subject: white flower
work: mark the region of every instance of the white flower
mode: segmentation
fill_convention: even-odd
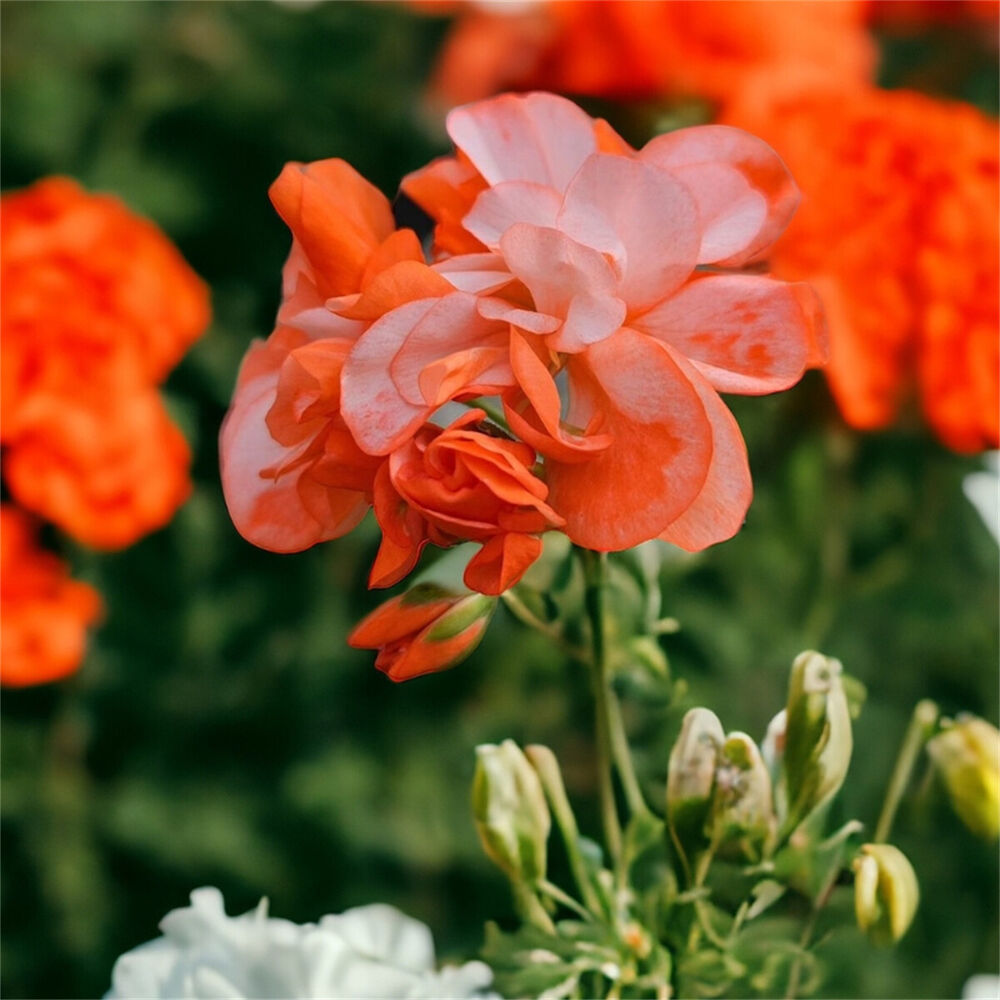
[[[990,532],[1000,542],[1000,450],[984,454],[983,460],[987,470],[968,474],[963,481],[964,492],[971,504],[976,508]]]
[[[169,912],[159,925],[164,935],[121,956],[114,966],[108,1000],[171,998],[186,1000],[298,1000],[303,997],[342,1000],[460,1000],[497,995],[484,993],[493,978],[490,969],[481,961],[436,970],[432,936],[427,926],[386,904],[373,904],[322,917],[319,924],[299,924],[267,916],[266,898],[255,910],[238,917],[227,917],[221,892],[214,888],[200,888],[191,893],[191,906]]]
[[[981,974],[970,977],[963,986],[962,1000],[1000,1000],[1000,977],[995,975]]]

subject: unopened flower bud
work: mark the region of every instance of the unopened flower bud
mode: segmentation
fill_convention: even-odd
[[[950,726],[928,741],[927,748],[937,770],[944,782],[955,811],[968,828],[978,836],[992,840],[1000,836],[1000,730],[982,719],[969,715],[962,715]]]
[[[765,763],[773,776],[777,775],[779,768],[784,756],[785,742],[787,723],[787,710],[783,709],[773,717],[768,725],[764,739],[761,744],[761,753]]]
[[[703,832],[710,805],[719,756],[725,737],[720,721],[714,713],[704,708],[693,708],[684,715],[681,731],[671,751],[667,783],[667,818],[676,840],[683,845],[690,845],[703,839]]]
[[[897,848],[888,844],[865,844],[853,864],[855,876],[855,909],[858,926],[878,945],[886,945],[896,942],[905,934],[913,919],[919,902],[919,888],[914,870],[905,855]]]
[[[546,867],[546,843],[551,823],[542,785],[535,770],[514,741],[506,740],[500,745],[484,744],[476,748],[477,762],[472,791],[472,808],[476,827],[487,855],[514,881],[533,882],[545,876]]]
[[[454,667],[471,653],[482,639],[497,604],[497,598],[477,593],[452,591],[431,583],[422,583],[383,604],[359,623],[348,637],[349,644],[355,648],[378,649],[375,666],[396,682]]]
[[[776,827],[770,775],[758,747],[746,733],[734,732],[727,736],[721,750],[716,776],[712,812],[713,838],[723,847],[729,846],[747,860],[754,862],[759,861],[773,837]]]
[[[842,680],[842,666],[839,661],[808,650],[797,657],[792,665],[785,731],[783,766],[783,787],[784,826],[787,833],[838,791],[846,777],[853,746],[849,707]]]

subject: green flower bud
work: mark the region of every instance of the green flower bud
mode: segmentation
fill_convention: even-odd
[[[878,945],[892,944],[902,938],[911,924],[919,902],[919,886],[912,866],[904,854],[894,846],[886,844],[865,844],[853,863],[855,878],[855,909],[858,926]]]
[[[666,792],[668,822],[676,841],[686,847],[703,840],[705,822],[708,815],[719,757],[725,737],[720,721],[714,713],[704,708],[693,708],[684,715],[681,731],[671,751]]]
[[[956,813],[973,833],[988,840],[995,840],[1000,834],[1000,730],[982,719],[969,715],[961,715],[953,724],[928,741],[927,748],[937,770],[943,780]]]
[[[849,707],[842,680],[842,666],[839,661],[808,650],[797,657],[792,666],[787,707],[782,767],[783,787],[778,801],[784,816],[783,832],[789,832],[838,791],[846,776],[852,752],[852,735]]]
[[[536,772],[516,743],[508,739],[498,746],[487,744],[476,747],[477,763],[472,790],[472,806],[475,823],[486,854],[515,882],[523,881],[532,883],[544,877],[546,870],[546,843],[551,823],[542,785]]]
[[[770,774],[757,746],[746,733],[734,732],[725,737],[716,771],[711,823],[712,837],[724,848],[728,847],[750,862],[759,862],[773,840],[776,829]]]

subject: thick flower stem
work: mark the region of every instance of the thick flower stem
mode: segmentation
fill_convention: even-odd
[[[597,743],[599,763],[599,784],[605,841],[616,870],[620,868],[622,856],[622,832],[615,799],[612,774],[611,711],[611,695],[609,682],[605,609],[605,591],[607,584],[607,555],[579,548],[585,579],[585,602],[591,628],[592,656],[592,680],[595,700]]]
[[[896,813],[906,788],[909,783],[919,752],[931,734],[939,716],[938,706],[932,701],[926,699],[919,702],[915,708],[901,746],[890,780],[883,805],[873,837],[873,843],[883,843],[888,839]]]

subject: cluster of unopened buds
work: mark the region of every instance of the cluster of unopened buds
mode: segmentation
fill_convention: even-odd
[[[373,506],[383,538],[369,578],[371,587],[393,586],[413,570],[425,545],[478,544],[464,571],[466,588],[496,596],[515,585],[541,552],[543,532],[558,530],[583,549],[618,552],[656,537],[693,551],[733,536],[743,522],[752,489],[744,441],[719,392],[761,394],[788,388],[824,356],[823,325],[810,288],[776,280],[753,269],[788,223],[798,201],[798,190],[778,156],[765,143],[738,129],[709,125],[657,136],[639,151],[566,99],[535,93],[503,96],[451,111],[447,125],[457,151],[404,178],[401,190],[436,223],[429,255],[411,229],[397,229],[388,200],[341,159],[287,165],[270,190],[273,203],[293,234],[275,332],[248,352],[221,439],[223,485],[232,519],[246,539],[270,551],[293,552],[348,533]],[[452,665],[453,659],[391,655],[381,659],[396,680]],[[366,626],[354,638],[359,645],[398,647],[402,625],[386,630]]]
[[[621,996],[798,995],[817,984],[816,961],[809,949],[819,919],[836,890],[852,892],[857,926],[878,946],[892,945],[905,935],[916,914],[920,895],[916,873],[902,850],[887,842],[900,795],[921,744],[925,745],[959,815],[974,832],[988,839],[997,838],[999,732],[981,719],[940,720],[936,706],[927,701],[918,704],[881,817],[873,830],[852,819],[830,834],[823,829],[831,801],[845,783],[852,754],[852,723],[865,693],[835,659],[805,651],[792,664],[787,706],[773,719],[760,745],[744,732],[725,732],[715,712],[699,706],[686,712],[657,797],[633,805],[620,850],[606,854],[579,830],[554,754],[544,746],[519,747],[512,741],[479,747],[471,804],[484,851],[509,879],[524,926],[513,934],[490,929],[485,950],[503,996]],[[574,885],[565,889],[549,881],[548,846],[553,826],[559,833]]]

